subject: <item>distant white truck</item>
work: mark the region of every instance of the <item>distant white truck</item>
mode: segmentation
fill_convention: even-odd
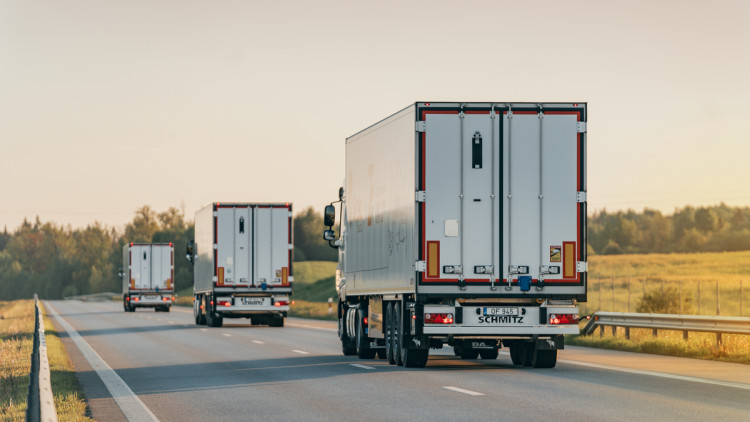
[[[345,139],[345,185],[339,192],[339,201],[326,206],[324,238],[340,251],[335,283],[338,294],[338,332],[344,354],[370,358],[377,354],[393,363],[410,367],[424,367],[431,347],[452,346],[456,355],[466,359],[496,359],[499,347],[508,347],[514,364],[541,367],[555,367],[558,349],[564,348],[563,334],[578,334],[578,303],[587,301],[586,210],[586,103],[450,103],[417,102]],[[340,202],[341,222],[337,238],[335,231],[335,203]]]
[[[187,259],[194,264],[194,315],[196,324],[220,328],[224,318],[250,318],[253,325],[265,324],[282,328],[289,309],[289,303],[293,285],[292,264],[293,243],[292,238],[292,203],[213,203],[199,210],[195,216],[195,239],[187,244]]]
[[[172,243],[130,243],[123,245],[123,268],[119,271],[122,279],[123,307],[126,312],[134,312],[137,307],[151,307],[158,311],[168,312],[174,300],[174,252]]]

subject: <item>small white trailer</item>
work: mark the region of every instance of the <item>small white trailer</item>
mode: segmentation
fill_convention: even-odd
[[[401,365],[419,367],[426,365],[429,349],[449,345],[462,358],[496,359],[499,347],[508,347],[514,364],[548,368],[556,364],[557,350],[564,347],[563,335],[579,333],[577,302],[586,302],[586,103],[442,103],[418,102],[346,139],[345,185],[339,192],[339,200],[326,207],[324,238],[340,251],[337,275],[339,334],[344,354],[370,358],[377,354]],[[333,231],[337,202],[341,202],[339,236]]]
[[[224,318],[250,318],[252,325],[265,324],[282,327],[289,308],[289,302],[293,284],[292,265],[293,242],[292,237],[292,203],[213,203],[198,211],[195,216],[195,239],[187,244],[187,259],[194,264],[194,315],[196,325],[221,326]]]
[[[174,252],[172,243],[131,243],[123,245],[123,268],[119,271],[122,279],[123,301],[123,307],[126,312],[134,312],[137,307],[151,307],[158,311],[168,312],[174,300]]]

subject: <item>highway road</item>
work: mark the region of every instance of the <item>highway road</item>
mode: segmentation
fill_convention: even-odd
[[[341,355],[335,322],[288,318],[285,328],[253,326],[243,319],[226,319],[222,328],[197,327],[190,308],[173,308],[169,314],[140,309],[133,313],[125,313],[117,302],[46,301],[46,307],[66,345],[89,402],[92,417],[100,421],[137,420],[181,421],[298,420],[412,420],[449,421],[458,420],[631,421],[640,420],[679,421],[750,420],[750,366],[746,365],[608,351],[569,346],[560,353],[556,369],[538,369],[513,366],[507,353],[492,361],[457,359],[448,348],[431,352],[427,368],[411,369],[389,365],[385,360],[362,360]]]

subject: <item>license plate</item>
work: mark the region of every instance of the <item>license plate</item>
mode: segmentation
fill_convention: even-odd
[[[519,309],[511,307],[485,307],[483,311],[483,316],[519,316]]]
[[[142,296],[141,299],[141,301],[146,302],[160,302],[161,300],[161,296]]]
[[[249,297],[251,298],[242,298],[242,304],[245,305],[253,305],[260,306],[265,304],[265,298],[255,298]]]

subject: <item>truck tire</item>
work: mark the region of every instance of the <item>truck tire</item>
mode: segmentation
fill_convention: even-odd
[[[369,339],[365,333],[364,326],[364,313],[361,309],[357,311],[357,327],[356,334],[357,332],[356,343],[355,341],[356,346],[357,356],[361,359],[373,359],[375,355],[375,351],[370,348]]]
[[[531,365],[535,368],[551,368],[555,367],[557,359],[557,350],[535,350]]]
[[[393,337],[392,335],[394,346],[393,348],[394,352],[394,360],[398,366],[403,366],[402,352],[403,336],[404,326],[402,306],[398,301],[394,303],[394,324]]]
[[[378,358],[383,360],[387,359],[387,354],[386,349],[377,349],[377,351],[376,353]]]
[[[466,347],[461,347],[460,350],[460,355],[461,359],[465,359],[470,360],[476,359],[479,355],[479,351],[478,350]]]
[[[343,355],[347,356],[351,356],[356,355],[356,348],[354,342],[348,338],[347,331],[345,324],[346,309],[342,309],[338,321],[338,333],[341,340],[342,346],[342,351]],[[343,308],[340,303],[339,307]]]
[[[128,307],[129,307],[129,312],[135,312],[136,308],[134,304],[133,306],[132,302]]]
[[[526,349],[528,348],[526,343],[520,342],[515,342],[509,346],[511,359],[514,365],[522,366],[526,366],[527,354]]]
[[[497,349],[493,349],[491,350],[481,350],[479,353],[481,359],[488,360],[492,360],[497,359],[497,358],[499,354],[499,350]]]
[[[272,327],[283,327],[284,325],[284,318],[282,317],[274,317],[269,320],[269,326]]]
[[[193,309],[195,321],[196,325],[200,326],[201,325],[205,325],[205,319],[203,316],[201,308],[203,301],[202,303],[202,298],[199,296],[194,296],[194,309]]]
[[[385,323],[386,331],[385,335],[386,339],[385,343],[386,357],[390,365],[391,364],[396,364],[394,349],[394,340],[393,342],[394,334],[394,316],[393,303],[389,302],[386,306],[386,319]]]
[[[165,305],[163,311],[166,312],[170,312],[171,308],[171,306],[167,305]]]

